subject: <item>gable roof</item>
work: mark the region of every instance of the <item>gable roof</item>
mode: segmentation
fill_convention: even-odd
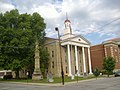
[[[110,44],[111,43],[120,45],[120,38],[114,38],[103,42],[103,44]]]
[[[88,44],[92,44],[90,42],[81,35],[70,34],[66,34],[67,37],[67,35],[70,35],[70,37],[66,38],[63,40],[61,41],[65,42],[69,40],[70,41],[79,42],[77,43],[81,43],[85,44],[83,43]],[[64,37],[66,35],[63,35]]]
[[[81,38],[89,44],[91,44],[88,40],[81,35],[77,35],[73,38],[80,37]]]

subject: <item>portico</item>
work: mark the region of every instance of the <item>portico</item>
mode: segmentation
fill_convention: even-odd
[[[79,45],[72,43],[74,42],[69,42],[68,44],[62,43],[61,44],[62,46],[66,46],[67,50],[67,54],[66,52],[68,60],[68,76],[76,75],[80,76],[82,73],[83,75],[88,73],[86,72],[89,72],[89,74],[92,74],[91,61],[90,56],[90,52],[89,48],[90,48],[88,44],[88,46],[86,45]],[[86,69],[87,67],[86,63],[88,62],[89,68],[88,66],[89,70]],[[87,50],[87,54],[85,53]],[[87,59],[88,57],[88,61],[86,61]]]

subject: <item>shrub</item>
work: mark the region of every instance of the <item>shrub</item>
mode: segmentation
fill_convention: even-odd
[[[96,78],[97,80],[97,78],[100,74],[100,71],[96,68],[93,72],[93,73]]]
[[[104,75],[107,74],[107,71],[103,69],[102,71],[101,69],[101,73]]]
[[[12,75],[4,75],[3,79],[12,79]]]
[[[115,58],[111,57],[105,57],[104,59],[103,66],[103,67],[106,71],[109,78],[109,75],[113,74],[113,70],[115,69],[115,65],[116,61],[115,63]]]

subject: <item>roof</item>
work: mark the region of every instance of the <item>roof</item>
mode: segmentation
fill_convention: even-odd
[[[109,41],[120,41],[120,38],[113,38],[115,39],[106,40]]]
[[[65,22],[70,22],[71,24],[70,20],[66,19]]]
[[[120,38],[114,38],[103,42],[103,44],[106,44],[111,43],[120,45]]]
[[[87,46],[88,44],[90,45],[91,43],[86,39],[83,36],[80,35],[70,34],[69,33],[62,36],[62,42],[68,42],[68,41],[71,41],[71,42],[78,42],[78,43],[86,44],[87,43]],[[80,41],[78,39],[81,39]],[[64,36],[65,36],[65,39]],[[71,35],[69,36],[69,35]],[[68,36],[67,35],[68,35]],[[67,37],[66,37],[67,36]],[[82,41],[81,41],[82,40]]]

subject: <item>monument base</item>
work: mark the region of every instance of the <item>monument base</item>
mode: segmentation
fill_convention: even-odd
[[[41,74],[33,74],[32,76],[32,80],[39,80],[43,79],[43,75]]]

